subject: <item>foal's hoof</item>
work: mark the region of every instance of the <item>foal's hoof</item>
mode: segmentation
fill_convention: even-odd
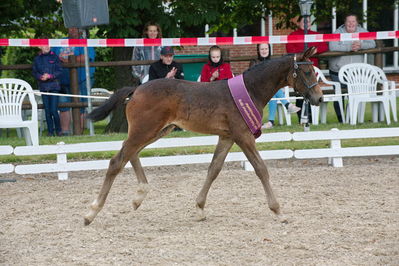
[[[196,220],[199,221],[205,221],[206,219],[205,213],[204,210],[197,206],[197,213]]]
[[[84,218],[84,225],[87,226],[91,224],[89,223],[93,222],[87,218]]]
[[[280,213],[280,207],[278,203],[277,203],[275,204],[274,204],[270,206],[269,207],[271,211],[272,211],[277,215],[281,214]]]
[[[145,198],[149,190],[149,186],[148,184],[144,184],[140,183],[138,186],[137,191],[132,203],[134,210],[136,210],[138,209]]]
[[[141,203],[142,202],[138,202],[134,201],[132,203],[134,210],[136,210],[140,207]]]

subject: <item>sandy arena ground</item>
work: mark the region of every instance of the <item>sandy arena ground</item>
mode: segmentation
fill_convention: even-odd
[[[26,176],[4,175],[0,178],[18,178],[16,183],[0,183],[0,265],[167,265],[173,264],[182,265],[399,265],[399,157],[345,159],[343,168],[327,167],[325,160],[307,161],[267,161],[274,189],[288,223],[283,223],[268,209],[264,192],[260,182],[253,172],[242,171],[238,163],[227,163],[210,191],[206,207],[207,219],[201,222],[196,221],[194,202],[205,178],[207,165],[199,165],[147,168],[146,172],[152,189],[139,209],[134,211],[131,204],[136,185],[136,180],[131,169],[124,170],[117,178],[104,208],[90,226],[83,226],[83,216],[100,189],[105,171],[96,171],[71,173],[68,181],[63,182],[56,180],[55,175]]]

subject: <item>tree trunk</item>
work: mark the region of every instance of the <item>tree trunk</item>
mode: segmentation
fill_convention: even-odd
[[[128,127],[126,118],[125,113],[125,105],[121,105],[114,110],[112,114],[112,118],[109,124],[105,127],[105,132],[109,133],[112,132],[127,132]],[[119,89],[125,86],[130,86],[130,87],[138,85],[138,80],[134,78],[131,73],[131,66],[122,66],[120,67],[116,67],[115,72],[115,76],[114,87]],[[113,57],[115,61],[131,60],[133,47],[114,47],[113,50]]]

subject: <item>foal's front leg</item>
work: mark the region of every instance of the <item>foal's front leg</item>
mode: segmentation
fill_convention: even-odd
[[[252,138],[245,138],[235,141],[241,148],[250,162],[254,168],[257,175],[260,179],[267,196],[268,204],[269,207],[274,213],[279,214],[280,212],[280,208],[279,204],[276,199],[273,191],[269,181],[269,175],[268,170],[257,149],[255,143],[253,136]]]
[[[198,217],[199,220],[205,220],[204,208],[206,200],[207,195],[212,184],[220,172],[222,168],[223,164],[228,153],[234,142],[230,139],[219,137],[218,143],[216,147],[212,161],[208,169],[208,173],[204,184],[196,200],[197,203]]]

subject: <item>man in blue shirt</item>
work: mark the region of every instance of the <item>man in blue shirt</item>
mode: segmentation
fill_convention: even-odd
[[[52,49],[56,55],[57,54],[61,62],[67,63],[69,55],[75,55],[76,59],[76,62],[84,63],[85,60],[84,55],[84,47],[55,47]],[[70,107],[66,107],[64,108],[59,108],[60,114],[62,134],[65,135],[71,135],[70,125],[71,119]],[[71,93],[70,78],[70,68],[63,68],[63,72],[60,78],[61,89],[64,93],[69,94]],[[87,95],[86,76],[85,69],[86,68],[82,67],[77,68],[78,76],[78,83],[80,95]],[[69,34],[70,38],[75,39],[81,38],[80,32],[78,28],[69,28]],[[95,51],[93,47],[88,47],[88,53],[89,61],[93,62],[95,58]],[[81,108],[81,129],[84,130],[84,120],[85,108]],[[71,97],[62,96],[59,100],[60,103],[64,103],[71,102]],[[95,68],[91,66],[90,71],[90,77],[92,86],[94,82],[94,76]],[[87,102],[87,98],[81,98],[80,101],[83,102]]]

